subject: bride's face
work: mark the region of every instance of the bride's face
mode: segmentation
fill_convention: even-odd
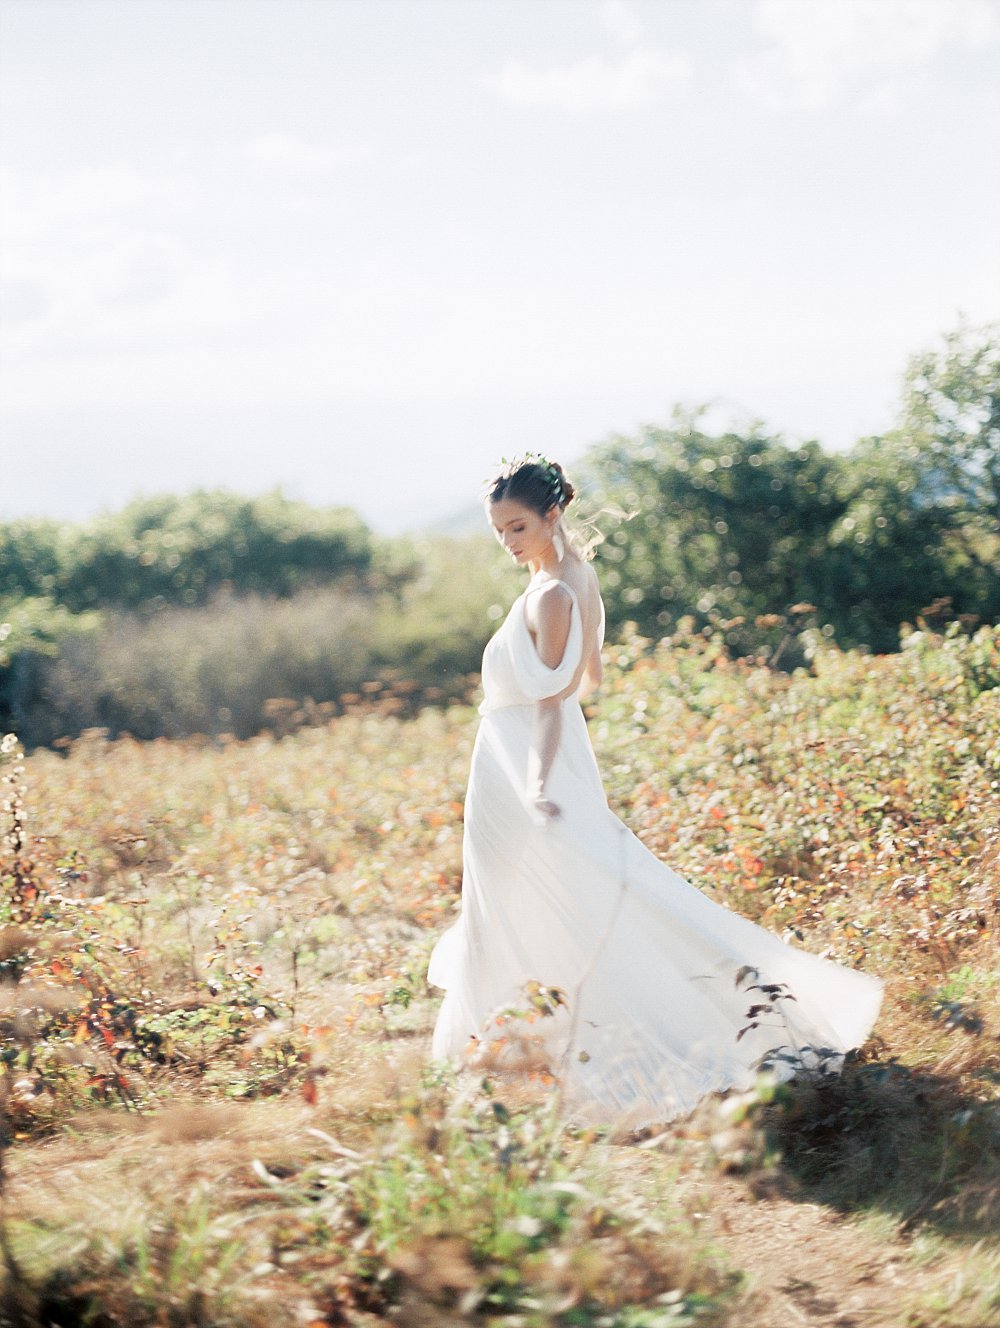
[[[550,516],[544,516],[513,500],[502,499],[489,505],[488,515],[499,542],[519,566],[539,562],[545,551],[551,546],[555,520],[555,508]]]

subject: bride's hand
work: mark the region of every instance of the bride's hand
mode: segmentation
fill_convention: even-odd
[[[531,798],[531,805],[533,817],[538,825],[546,825],[550,821],[557,819],[561,816],[561,810],[558,805],[542,795]]]

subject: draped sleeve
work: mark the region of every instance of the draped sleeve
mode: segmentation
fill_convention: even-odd
[[[516,601],[502,627],[489,644],[483,663],[484,702],[480,708],[482,713],[508,706],[530,704],[565,691],[574,679],[582,654],[582,620],[576,596],[572,588],[562,583],[571,599],[569,632],[562,659],[555,668],[548,667],[539,656],[527,622],[527,596],[539,587],[531,588]]]
[[[556,667],[550,668],[540,659],[527,622],[526,598],[519,616],[521,629],[514,637],[519,657],[514,663],[522,689],[532,701],[538,701],[564,691],[572,682],[580,661],[582,646],[582,624],[578,603],[573,589],[564,583],[559,583],[570,596],[570,627],[562,659]]]

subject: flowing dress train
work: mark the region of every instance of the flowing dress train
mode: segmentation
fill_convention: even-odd
[[[609,809],[579,701],[563,700],[559,750],[546,783],[546,795],[562,809],[558,819],[540,824],[525,796],[537,701],[566,690],[584,653],[583,616],[574,592],[568,641],[560,665],[550,670],[537,654],[525,615],[527,599],[540,585],[534,577],[486,648],[483,663],[484,696],[466,798],[461,916],[433,948],[428,981],[446,990],[431,1044],[434,1059],[458,1062],[516,1034],[526,1035],[561,1082],[568,1102],[584,1118],[647,1124],[689,1112],[707,1092],[750,1086],[761,1058],[778,1047],[823,1049],[838,1056],[865,1041],[879,1010],[883,985],[878,979],[791,947],[773,934],[710,900],[651,853]],[[748,1007],[764,1004],[749,1032]],[[774,1003],[753,984],[776,987]]]

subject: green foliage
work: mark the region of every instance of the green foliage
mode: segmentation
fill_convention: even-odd
[[[374,661],[382,676],[415,679],[424,687],[443,689],[445,694],[456,695],[454,683],[478,671],[484,647],[521,586],[509,565],[487,537],[427,538],[407,542],[413,572],[391,601],[383,601],[379,607]]]
[[[80,638],[94,638],[103,623],[98,611],[73,614],[63,606],[43,597],[26,599],[11,603],[0,601],[0,731],[15,731],[29,736],[31,728],[30,714],[38,703],[41,680],[52,662],[69,643]]]
[[[950,516],[952,530],[963,531],[967,540],[975,531],[997,538],[1000,533],[1000,323],[972,326],[964,322],[944,336],[941,350],[920,352],[911,359],[904,380],[903,410],[898,432],[908,449],[914,449],[923,462],[912,497],[915,503]],[[974,561],[980,557],[970,542],[967,546]]]
[[[665,1197],[643,1204],[610,1194],[596,1167],[579,1166],[579,1150],[542,1109],[508,1110],[488,1082],[457,1095],[452,1085],[424,1081],[406,1093],[396,1122],[361,1149],[346,1146],[325,1129],[309,1129],[310,1144],[283,1155],[266,1139],[252,1140],[242,1163],[238,1200],[204,1183],[151,1198],[147,1180],[116,1225],[92,1224],[75,1241],[31,1239],[33,1232],[15,1228],[12,1245],[26,1265],[17,1282],[23,1301],[42,1302],[52,1323],[98,1311],[107,1316],[96,1321],[152,1328],[157,1324],[199,1322],[232,1328],[285,1322],[294,1306],[299,1322],[346,1323],[389,1321],[530,1328],[725,1328],[741,1282],[715,1250],[692,1250],[693,1226]],[[661,1160],[654,1172],[668,1193],[672,1172]]]
[[[707,1261],[691,1261],[684,1250],[686,1222],[665,1204],[646,1210],[640,1227],[627,1206],[608,1202],[595,1176],[588,1186],[568,1163],[568,1142],[550,1111],[508,1109],[488,1080],[475,1093],[431,1082],[401,1103],[402,1120],[383,1146],[378,1162],[351,1166],[350,1190],[355,1219],[366,1230],[364,1253],[390,1265],[403,1287],[415,1288],[443,1310],[460,1300],[466,1315],[530,1315],[529,1322],[595,1327],[719,1322],[735,1280]]]
[[[826,603],[823,554],[828,526],[844,510],[842,461],[809,442],[794,450],[756,427],[743,434],[710,435],[701,427],[703,412],[676,411],[668,429],[646,428],[637,439],[620,438],[592,452],[587,465],[594,484],[593,505],[619,507],[631,518],[612,533],[598,555],[612,628],[633,620],[644,634],[657,636],[684,615],[695,615],[700,621],[741,619],[730,627],[731,634],[758,615],[783,611],[794,602]]]
[[[933,601],[946,600],[953,613],[989,623],[1000,619],[1000,325],[962,326],[945,336],[943,349],[915,355],[906,372],[899,422],[886,436],[861,440],[849,457],[850,497],[843,518],[830,530],[832,589],[848,618],[845,640],[864,640],[880,649],[891,648],[899,622],[924,614]]]
[[[12,599],[46,595],[74,612],[93,607],[149,608],[169,604],[203,604],[219,591],[285,596],[306,585],[364,578],[371,564],[371,539],[365,526],[349,508],[317,509],[274,492],[251,500],[225,491],[200,491],[183,497],[165,496],[137,499],[121,510],[78,526],[28,520],[0,524],[0,595]]]
[[[47,598],[41,597],[10,602],[0,601],[0,669],[8,669],[17,657],[31,654],[49,657],[57,656],[63,642],[71,636],[95,632],[101,622],[100,614],[95,611],[76,614]]]
[[[812,441],[795,447],[755,426],[718,435],[703,428],[704,411],[676,411],[668,428],[647,427],[635,438],[617,438],[591,451],[584,468],[595,508],[617,508],[631,518],[613,530],[598,556],[613,628],[633,620],[645,635],[659,636],[685,614],[701,623],[725,624],[728,643],[745,653],[773,648],[767,640],[768,618],[808,605],[843,645],[866,644],[879,651],[895,649],[900,624],[936,608],[975,621],[995,622],[1000,616],[1000,338],[997,326],[961,327],[945,336],[943,349],[914,356],[905,378],[899,423],[886,436],[864,439],[847,455],[826,454]]]
[[[26,599],[46,600],[56,596],[60,577],[60,568],[66,542],[71,536],[65,525],[52,520],[31,518],[0,522],[0,601]]]

